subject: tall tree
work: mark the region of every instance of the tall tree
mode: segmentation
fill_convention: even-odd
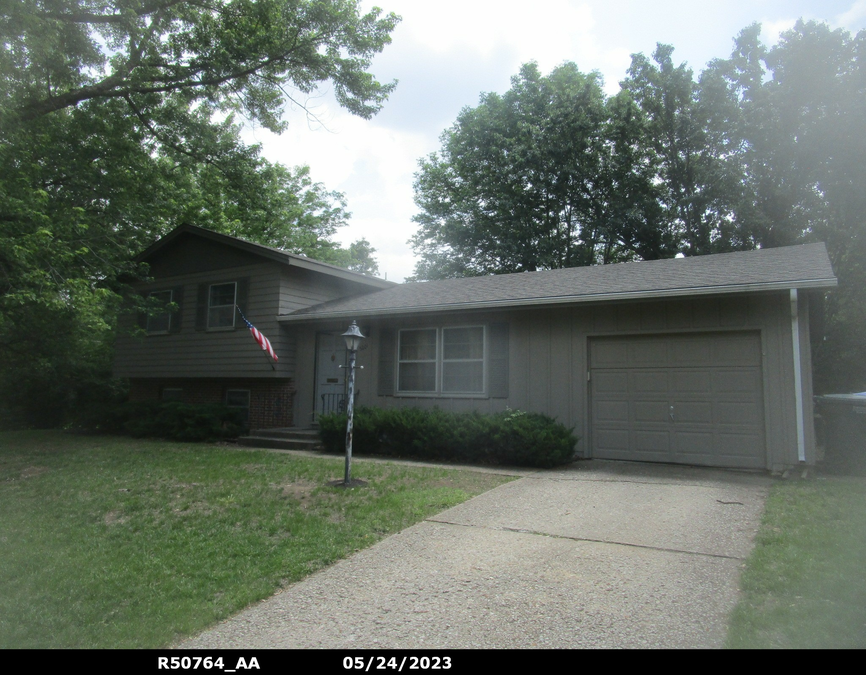
[[[130,257],[168,229],[184,221],[313,254],[369,272],[375,266],[368,243],[342,250],[330,238],[348,216],[342,196],[311,182],[306,168],[292,170],[263,160],[258,147],[241,143],[236,120],[242,117],[279,133],[284,127],[283,110],[287,100],[296,100],[329,82],[339,102],[351,112],[366,118],[375,114],[395,85],[379,83],[368,70],[373,56],[387,44],[398,17],[375,10],[362,15],[355,0],[0,0],[0,176],[0,394],[0,399],[31,384],[37,399],[50,389],[59,391],[53,400],[61,409],[77,396],[70,383],[81,382],[84,366],[107,375],[120,274],[147,273],[131,266]],[[51,340],[64,333],[76,358]]]
[[[629,164],[642,162],[640,148],[629,154],[643,128],[638,112],[625,96],[608,105],[598,73],[582,74],[573,63],[566,63],[543,77],[534,62],[523,66],[506,94],[484,93],[477,108],[464,108],[454,125],[442,135],[442,150],[421,161],[415,184],[416,202],[422,212],[414,218],[420,227],[412,242],[421,259],[415,274],[421,279],[569,267],[631,258],[638,244],[651,249],[655,233],[648,237],[639,229],[655,206],[647,199],[653,192],[649,177]],[[626,193],[632,199],[629,209],[623,209]]]
[[[718,78],[701,76],[697,82],[686,64],[674,65],[672,46],[659,44],[651,60],[642,54],[633,55],[627,78],[621,83],[624,90],[629,91],[646,118],[646,140],[651,145],[657,171],[655,182],[659,187],[660,204],[663,209],[663,227],[679,241],[680,251],[687,255],[697,255],[752,247],[751,242],[740,237],[734,225],[736,207],[739,203],[737,149],[731,142],[732,122],[738,109],[727,88]]]
[[[771,48],[761,43],[758,24],[742,31],[729,58],[713,60],[697,79],[686,64],[675,65],[670,45],[659,45],[651,58],[635,54],[619,95],[604,99],[596,75],[583,75],[570,63],[543,77],[532,63],[524,67],[504,95],[484,94],[478,107],[463,109],[454,125],[443,134],[441,151],[421,161],[415,187],[419,229],[412,242],[421,259],[415,276],[426,278],[498,273],[684,254],[691,255],[819,241],[826,242],[840,285],[826,300],[826,331],[816,346],[816,386],[825,389],[866,389],[866,162],[866,65],[866,30],[854,36],[819,23],[800,21]]]
[[[743,178],[747,194],[739,213],[739,221],[758,246],[769,247],[808,241],[825,241],[839,281],[839,288],[828,295],[825,337],[816,345],[817,387],[824,389],[849,390],[866,388],[866,228],[862,213],[866,212],[866,133],[866,30],[854,36],[843,30],[832,30],[824,24],[800,21],[769,50],[759,40],[760,26],[754,25],[741,32],[730,60],[715,62],[711,67],[724,75],[732,93],[740,100]]]

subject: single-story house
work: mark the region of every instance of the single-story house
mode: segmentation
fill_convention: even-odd
[[[180,226],[138,256],[149,265],[153,280],[138,291],[178,305],[177,312],[139,318],[140,334],[122,330],[117,345],[115,375],[129,378],[131,399],[174,398],[192,402],[224,402],[247,409],[252,428],[313,426],[317,417],[344,404],[346,351],[341,335],[355,319],[366,337],[358,356],[356,405],[438,407],[448,410],[494,412],[507,408],[546,413],[576,430],[579,456],[777,470],[815,461],[809,313],[820,308],[821,294],[837,284],[823,243],[694,257],[417,283],[395,284],[193,226]],[[275,363],[254,341],[233,307],[234,303],[271,342],[280,360]]]

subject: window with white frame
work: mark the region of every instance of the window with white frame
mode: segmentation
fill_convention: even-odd
[[[417,330],[401,330],[398,357],[398,390],[402,392],[420,392],[433,393],[437,392],[438,330],[434,328]]]
[[[442,340],[442,365],[441,388],[443,393],[484,393],[484,326],[467,327],[443,328],[441,332]]]
[[[399,331],[398,362],[398,392],[403,393],[471,395],[485,393],[485,326],[462,326],[438,328],[408,329]]]
[[[209,287],[208,298],[208,312],[207,325],[208,329],[217,328],[233,328],[235,324],[235,307],[237,300],[237,281],[219,284],[214,284]]]
[[[158,314],[148,314],[146,322],[146,330],[148,334],[165,334],[170,332],[172,317],[171,313],[167,308]],[[149,297],[158,301],[162,306],[167,307],[174,299],[172,290],[165,290],[163,291],[155,291],[149,293]]]

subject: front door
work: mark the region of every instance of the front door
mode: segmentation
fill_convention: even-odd
[[[316,384],[314,408],[315,412],[314,421],[320,415],[344,410],[346,390],[345,376],[347,359],[347,351],[344,339],[340,333],[317,333],[316,363]]]

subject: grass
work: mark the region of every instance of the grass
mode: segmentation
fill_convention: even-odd
[[[735,648],[866,648],[866,478],[825,477],[810,481],[783,482],[773,487],[756,541],[756,546],[746,565],[741,581],[743,596],[733,615],[726,646]]]
[[[307,575],[416,522],[509,480],[506,476],[453,469],[437,469],[365,462],[353,463],[353,477],[369,481],[369,487],[348,489],[326,487],[327,480],[342,478],[343,464],[339,459],[300,458],[261,451],[246,452],[220,446],[67,435],[57,432],[17,432],[0,434],[0,648],[146,648],[166,646],[194,634]]]

